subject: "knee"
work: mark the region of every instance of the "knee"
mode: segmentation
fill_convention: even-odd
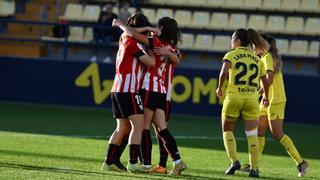
[[[283,136],[283,133],[281,132],[272,132],[272,135],[273,139],[278,140]]]

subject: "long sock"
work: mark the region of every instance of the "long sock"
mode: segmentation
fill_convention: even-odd
[[[170,155],[174,162],[181,159],[177,146],[176,142],[174,138],[171,134],[168,129],[165,129],[159,132],[160,139],[161,138],[164,142],[164,146],[167,151]]]
[[[168,156],[168,153],[165,148],[164,143],[160,136],[157,133],[157,138],[159,149],[159,165],[165,168],[166,168]]]
[[[138,162],[138,158],[140,150],[140,145],[136,144],[133,144],[129,145],[129,151],[130,157],[129,162],[132,164],[136,164]]]
[[[122,154],[126,147],[128,143],[128,137],[130,136],[126,135],[128,136],[124,136],[121,143],[119,147],[119,149],[116,155],[115,160],[116,162],[120,162],[120,159]]]
[[[299,153],[290,137],[286,135],[283,135],[280,139],[280,141],[279,141],[286,150],[287,152],[295,162],[297,166],[301,163],[303,162],[303,161]]]
[[[232,163],[238,160],[237,157],[237,147],[235,138],[233,134],[233,132],[229,131],[227,131],[223,133],[223,138],[225,149],[227,153],[229,158]]]
[[[116,155],[117,155],[119,148],[119,146],[114,144],[109,144],[108,150],[106,156],[105,161],[108,165],[112,165],[110,164],[114,163]]]
[[[250,167],[255,170],[257,170],[258,166],[259,156],[260,158],[259,154],[260,154],[259,148],[259,144],[257,135],[253,135],[251,136],[247,136],[248,143],[249,157]]]
[[[263,152],[265,145],[265,137],[263,136],[258,136],[259,148],[259,162],[261,160]]]
[[[145,165],[151,165],[151,160],[152,146],[152,142],[150,132],[151,131],[146,129],[144,130],[143,131],[141,145],[141,153],[144,166]]]

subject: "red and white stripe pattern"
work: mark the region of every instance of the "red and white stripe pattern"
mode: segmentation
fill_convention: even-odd
[[[168,63],[166,67],[166,76],[165,87],[167,91],[166,98],[167,101],[171,101],[171,97],[172,85],[172,80],[174,75],[174,71],[175,65],[171,63]]]
[[[120,40],[116,63],[116,73],[115,75],[113,87],[112,86],[111,92],[119,92],[126,93],[128,92],[133,93],[137,93],[139,90],[141,86],[142,73],[142,65],[140,61],[134,56],[134,53],[140,49],[137,46],[137,42],[136,42],[132,39],[127,39],[125,40]]]

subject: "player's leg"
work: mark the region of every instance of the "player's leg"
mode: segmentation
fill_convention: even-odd
[[[155,114],[154,120],[153,122],[159,132],[158,134],[164,143],[164,145],[169,154],[173,161],[173,169],[171,172],[172,175],[180,175],[182,171],[186,169],[186,167],[185,163],[181,160],[180,153],[179,153],[175,138],[172,135],[168,129],[167,126],[164,110],[162,109],[156,109]]]
[[[116,155],[114,163],[115,165],[124,170],[126,170],[126,167],[122,164],[120,159],[128,143],[128,141],[130,130],[129,133],[123,137],[122,141],[119,147],[118,153]],[[131,127],[130,125],[130,129],[131,131]]]
[[[228,168],[225,172],[226,175],[231,175],[235,173],[235,171],[240,169],[241,167],[239,160],[238,162],[237,153],[237,149],[236,140],[233,133],[233,129],[234,129],[236,125],[236,121],[238,118],[240,114],[240,110],[242,105],[242,103],[234,99],[232,100],[228,99],[224,99],[224,100],[221,117],[222,124],[223,138],[224,146],[228,156],[231,162],[229,167]]]
[[[307,162],[302,159],[301,156],[298,151],[291,138],[283,132],[283,126],[284,112],[285,106],[284,102],[279,104],[274,104],[270,105],[270,114],[269,116],[270,120],[269,122],[270,130],[274,139],[280,142],[281,145],[285,148],[287,152],[295,162],[298,168],[298,176],[304,176],[308,167]]]
[[[129,122],[128,119],[117,119],[117,127],[115,131],[113,133],[109,140],[109,144],[107,152],[105,159],[105,162],[102,167],[103,169],[106,165],[109,170],[121,171],[125,171],[125,169],[122,164],[116,163],[116,159],[119,157],[119,153],[120,145],[124,137],[128,135],[130,133],[131,127]]]
[[[152,148],[152,143],[150,131],[151,122],[154,115],[154,111],[146,107],[144,109],[144,126],[142,134],[141,145],[141,154],[142,158],[143,166],[147,169],[151,168],[151,164]]]

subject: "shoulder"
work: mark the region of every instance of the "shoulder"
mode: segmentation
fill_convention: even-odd
[[[234,55],[236,54],[236,50],[232,50],[228,52],[224,55],[223,59],[231,60]]]

